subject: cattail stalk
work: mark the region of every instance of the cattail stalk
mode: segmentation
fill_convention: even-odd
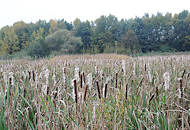
[[[183,109],[184,107],[183,98],[184,94],[183,89],[183,78],[185,71],[185,69],[181,79],[180,80],[180,89],[179,87],[180,91],[179,95],[180,93],[180,97],[181,101],[180,99],[181,105]],[[182,130],[184,130],[184,113],[182,108],[182,114],[181,116],[182,118]]]

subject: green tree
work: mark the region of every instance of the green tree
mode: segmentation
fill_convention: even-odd
[[[58,30],[58,25],[57,21],[51,19],[49,22],[50,25],[49,32],[51,34]]]
[[[189,12],[187,11],[189,10],[183,10],[180,14],[179,12],[178,19],[183,20],[187,17]]]
[[[133,30],[130,30],[127,32],[126,33],[122,38],[121,42],[124,47],[131,53],[133,54],[139,52],[140,52],[141,49],[140,46],[138,38]]]
[[[87,22],[83,22],[78,25],[76,26],[78,26],[75,31],[75,35],[78,36],[80,36],[82,40],[83,44],[81,50],[82,48],[83,52],[89,51],[91,49],[92,37],[92,29],[89,21],[85,21]]]

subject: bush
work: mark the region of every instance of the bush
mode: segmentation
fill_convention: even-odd
[[[59,30],[54,33],[48,36],[43,40],[43,39],[39,41],[34,42],[29,48],[28,55],[34,58],[46,57],[52,54],[59,54],[57,55],[64,54],[73,54],[80,53],[80,48],[82,44],[81,39],[77,37],[74,37],[70,31],[66,30]]]
[[[43,40],[35,41],[28,49],[28,55],[34,58],[46,57],[46,56],[50,55],[50,50],[48,50],[48,47],[46,45],[44,40],[42,39]]]

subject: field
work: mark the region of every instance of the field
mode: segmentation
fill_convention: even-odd
[[[134,58],[122,55],[109,54],[111,55],[79,55],[55,57],[51,59],[31,60],[18,60],[0,61],[1,68],[0,73],[0,129],[36,129],[40,130],[47,129],[51,129],[55,130],[62,129],[134,129],[190,129],[190,55],[157,56],[149,57],[138,57]]]

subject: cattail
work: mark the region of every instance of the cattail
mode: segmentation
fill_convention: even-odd
[[[49,95],[49,85],[48,87],[49,81],[49,73],[50,73],[48,69],[45,70],[45,75],[44,75],[46,79],[46,83],[43,87],[44,96],[45,95]]]
[[[77,87],[76,80],[74,80],[74,88],[75,100],[76,104],[78,102],[77,97],[78,99]]]
[[[98,71],[97,66],[93,67],[95,68],[95,73],[99,72]]]
[[[97,85],[98,95],[99,99],[101,99],[100,88],[98,82],[99,81],[96,81]]]
[[[77,82],[79,82],[80,78],[79,77],[79,68],[77,67],[75,67],[75,71],[74,76]]]
[[[117,88],[118,77],[118,73],[116,73],[116,77],[115,88]]]
[[[150,99],[149,102],[150,105],[150,101],[151,102],[155,95],[153,94]]]
[[[125,99],[127,102],[128,94],[128,84],[126,84],[126,88],[125,95]]]
[[[183,80],[183,78],[185,74],[186,70],[184,68],[184,70],[181,77]]]
[[[122,64],[123,74],[125,77],[126,73],[126,61],[124,60],[122,60]]]
[[[31,79],[31,73],[32,72],[28,71],[29,78],[29,82]]]
[[[91,90],[93,85],[92,84],[92,74],[90,72],[87,76],[87,83],[89,87],[90,91]]]
[[[45,75],[44,75],[46,79],[46,85],[50,84],[49,83],[49,70],[47,68],[45,71]]]
[[[179,80],[180,84],[178,91],[179,92],[179,96],[177,97],[182,98],[183,98],[183,79],[181,78],[177,79]]]
[[[83,71],[82,75],[83,77],[83,81],[85,85],[86,82],[85,75]]]
[[[107,85],[109,84],[106,83],[104,88],[103,89],[103,98],[106,98],[107,92]]]
[[[82,73],[80,76],[80,85],[82,89],[83,84]]]
[[[32,71],[33,82],[34,81],[35,83],[36,79],[35,80],[36,76],[36,75],[34,71]]]
[[[169,89],[170,77],[169,73],[167,72],[165,72],[163,76],[164,80],[164,86],[166,91]]]
[[[158,97],[158,93],[159,95],[158,90],[158,86],[156,86],[156,90],[155,94],[156,92],[156,97]]]
[[[75,79],[71,80],[72,92],[72,97],[75,102],[75,91],[74,84],[74,80]]]
[[[152,76],[150,70],[148,72],[149,81],[151,84],[152,80]]]
[[[88,87],[88,86],[87,84],[84,90],[84,99],[83,99],[85,102],[87,93]]]
[[[145,63],[144,68],[146,73],[147,68]]]
[[[9,83],[11,87],[14,85],[14,81],[13,72],[10,72],[9,75]]]
[[[133,68],[133,75],[137,74],[136,73],[136,63],[134,61]]]
[[[63,75],[62,73],[63,79],[63,83],[65,84],[66,83],[66,79],[65,68],[63,66],[62,71]]]

